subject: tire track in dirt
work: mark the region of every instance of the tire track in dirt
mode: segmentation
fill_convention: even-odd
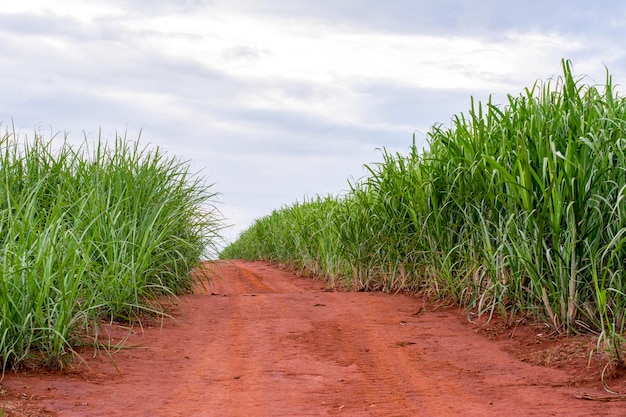
[[[114,355],[118,372],[106,356],[89,357],[73,371],[49,374],[37,372],[8,375],[3,382],[10,416],[58,415],[63,416],[318,416],[329,415],[364,416],[559,416],[624,415],[623,404],[582,401],[574,398],[577,388],[571,387],[567,373],[520,362],[474,331],[456,310],[422,312],[424,305],[416,296],[329,292],[321,281],[301,278],[263,262],[237,262],[214,265],[217,277],[199,294],[180,298],[181,313],[175,319],[132,331],[128,343],[138,348],[122,350]],[[111,329],[113,336],[124,337],[124,331]]]

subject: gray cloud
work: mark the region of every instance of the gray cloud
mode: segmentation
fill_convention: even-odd
[[[306,0],[294,0],[287,2],[279,0],[229,0],[217,2],[216,7],[235,8],[246,11],[290,19],[309,19],[340,25],[370,28],[387,31],[434,34],[441,35],[482,35],[495,37],[509,30],[526,31],[551,31],[572,34],[604,32],[611,33],[615,30],[622,31],[621,27],[612,28],[608,23],[609,17],[626,16],[626,5],[621,0],[612,0],[600,2],[591,2],[584,0],[531,0],[523,1],[501,0],[484,0],[479,2],[471,0],[407,1],[382,2],[377,0],[346,0],[339,2],[332,0],[320,0],[313,2]]]
[[[260,50],[260,49],[248,46],[238,46],[236,47],[228,48],[223,51],[222,55],[225,59],[230,60],[254,60],[259,59],[266,55],[271,55],[270,51],[266,49]]]
[[[152,0],[149,2],[143,2],[123,0],[108,0],[112,3],[127,10],[132,13],[138,13],[145,16],[146,15],[177,13],[192,13],[204,9],[210,9],[214,7],[215,2],[211,0]]]
[[[0,13],[0,32],[8,32],[22,36],[63,35],[70,33],[76,33],[72,30],[80,25],[78,20],[69,16],[64,16],[50,15],[42,13]]]

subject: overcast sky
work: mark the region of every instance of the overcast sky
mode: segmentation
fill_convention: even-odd
[[[23,134],[68,132],[71,140],[82,141],[83,131],[95,139],[101,129],[105,138],[113,139],[116,131],[135,139],[142,130],[142,143],[157,145],[192,164],[221,195],[220,209],[233,225],[226,237],[232,240],[256,218],[309,196],[339,194],[348,188],[348,181],[364,176],[363,164],[380,161],[379,147],[406,153],[416,131],[418,144],[425,146],[424,135],[434,123],[448,124],[452,116],[468,109],[471,96],[483,101],[492,93],[496,103],[505,103],[507,93],[515,95],[538,80],[559,76],[561,58],[572,59],[575,73],[591,77],[590,82],[603,82],[607,66],[617,84],[626,83],[626,5],[623,1],[553,0],[213,0],[96,1],[80,0],[20,0],[0,5],[0,123],[3,131],[13,123]]]

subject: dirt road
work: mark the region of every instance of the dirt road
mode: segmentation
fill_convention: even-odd
[[[466,321],[458,310],[424,309],[424,302],[415,296],[372,293],[327,292],[323,282],[301,278],[262,262],[220,263],[220,279],[215,280],[202,294],[181,297],[181,312],[174,319],[134,329],[126,344],[134,347],[113,354],[115,366],[105,353],[94,356],[83,351],[84,362],[73,370],[60,373],[33,372],[7,375],[2,383],[7,416],[315,416],[334,415],[359,416],[626,416],[626,402],[584,401],[574,396],[582,391],[594,395],[603,395],[598,381],[586,381],[566,370],[526,364],[506,351],[506,341],[491,340]],[[127,334],[114,328],[111,335],[118,340]]]

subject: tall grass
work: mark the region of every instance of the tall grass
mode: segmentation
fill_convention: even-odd
[[[221,219],[213,203],[215,195],[201,178],[189,173],[187,164],[166,155],[158,148],[143,148],[137,143],[118,136],[112,145],[100,140],[74,147],[64,138],[55,137],[48,140],[36,133],[32,141],[6,130],[0,137],[0,359],[3,371],[16,368],[33,357],[52,367],[61,367],[69,363],[75,344],[96,342],[99,319],[134,320],[139,312],[160,312],[159,298],[162,294],[171,296],[191,291],[194,283],[189,273],[218,237]]]
[[[617,94],[608,70],[604,85],[587,85],[584,78],[574,77],[570,61],[562,61],[563,76],[535,84],[517,96],[509,95],[506,104],[472,102],[468,112],[453,116],[450,126],[434,125],[428,133],[429,150],[419,152],[414,143],[407,155],[383,153],[383,162],[369,167],[370,175],[352,186],[346,196],[297,204],[258,220],[222,253],[222,257],[261,258],[299,264],[306,258],[306,267],[354,289],[419,289],[460,302],[477,314],[499,314],[511,320],[519,313],[532,315],[543,320],[560,332],[596,331],[620,361],[624,333],[626,234],[626,100]],[[288,236],[291,241],[305,240],[308,245],[273,245]],[[330,254],[324,262],[317,257],[322,243]],[[310,240],[310,225],[321,240]],[[292,222],[292,218],[308,219],[304,224]]]

